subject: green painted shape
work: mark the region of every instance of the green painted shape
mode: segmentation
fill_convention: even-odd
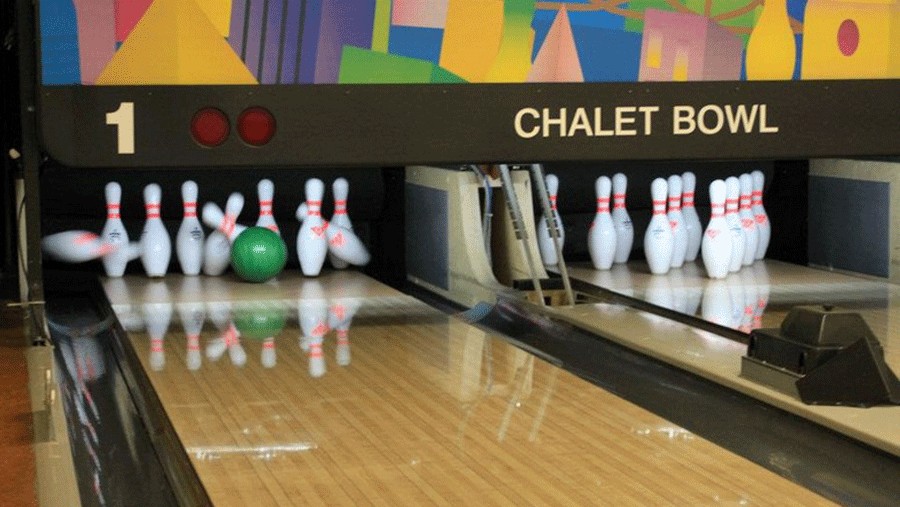
[[[392,0],[376,0],[372,41],[372,50],[387,53],[389,46],[389,36],[391,21]]]
[[[413,84],[436,83],[459,83],[466,82],[462,78],[428,61],[386,53],[350,46],[343,46],[341,64],[338,81],[341,84]]]

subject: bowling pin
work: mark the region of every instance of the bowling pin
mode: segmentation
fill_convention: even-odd
[[[332,185],[332,190],[334,201],[334,211],[330,223],[333,226],[338,226],[343,227],[351,231],[353,230],[352,224],[347,213],[347,200],[349,192],[349,184],[347,180],[341,177],[336,179]],[[347,268],[349,264],[345,261],[339,258],[334,253],[329,252],[328,258],[333,267],[337,269],[343,269]]]
[[[202,299],[203,295],[203,288],[200,282],[200,278],[194,277],[185,277],[182,282],[179,294],[180,301],[176,306],[186,339],[186,365],[189,371],[196,371],[201,367],[202,359],[199,340],[206,316],[205,304]]]
[[[215,203],[209,202],[205,204],[202,213],[203,222],[208,226],[219,231],[227,237],[232,244],[236,237],[248,227],[236,223],[237,218],[242,210],[244,203],[244,197],[239,193],[236,192],[231,194],[227,200],[224,213]]]
[[[328,240],[326,234],[327,223],[323,219],[321,215],[321,208],[324,191],[324,184],[321,180],[315,178],[305,181],[305,193],[307,209],[307,213],[302,223],[297,239],[297,250],[302,272],[306,276],[318,276],[324,263],[328,249]]]
[[[176,255],[184,275],[196,275],[200,273],[204,255],[204,232],[197,216],[197,208],[198,186],[194,181],[187,181],[182,184],[181,190],[183,202],[184,216],[176,237]]]
[[[558,265],[558,260],[555,247],[551,237],[546,217],[542,214],[537,225],[537,236],[539,249],[542,260],[545,265]],[[558,176],[551,174],[545,175],[545,182],[549,198],[552,216],[557,228],[560,250],[562,250],[564,244],[565,236],[560,216],[557,210],[557,198],[559,183]]]
[[[275,341],[275,337],[266,337],[262,344],[260,356],[260,361],[263,367],[269,369],[276,366],[277,360]]]
[[[618,264],[627,262],[633,245],[634,231],[632,222],[626,208],[627,177],[621,173],[616,173],[612,179],[612,185],[614,206],[611,214],[614,224],[616,232],[616,250],[614,262]]]
[[[726,183],[721,180],[715,180],[710,185],[709,191],[711,210],[711,219],[705,230],[701,246],[701,255],[708,276],[713,279],[723,279],[727,276],[732,253],[732,237],[724,213],[726,197]],[[704,306],[706,300],[704,295]]]
[[[683,187],[681,208],[685,226],[688,236],[688,244],[686,252],[685,261],[690,262],[695,261],[699,253],[703,232],[703,228],[694,204],[696,182],[696,178],[693,172],[688,171],[682,174],[682,181]]]
[[[149,362],[152,370],[159,371],[163,369],[165,364],[164,340],[170,324],[173,311],[173,306],[166,283],[162,281],[153,281],[148,284],[144,291],[144,302],[142,306],[143,319],[146,326],[146,331],[150,338],[150,353]]]
[[[318,280],[304,280],[301,286],[297,309],[298,313],[298,321],[300,325],[302,335],[301,340],[301,348],[307,347],[308,353],[308,366],[310,375],[315,378],[320,377],[325,374],[326,369],[322,349],[322,344],[325,336],[329,330],[328,319],[328,303],[324,296],[324,290]]]
[[[595,182],[596,201],[597,205],[595,217],[588,234],[588,250],[595,269],[602,270],[607,270],[611,268],[616,254],[617,238],[615,226],[610,211],[610,203],[611,181],[608,176],[600,176]]]
[[[247,357],[246,352],[243,348],[240,339],[240,334],[233,322],[231,322],[224,336],[224,339],[231,363],[235,366],[241,367],[245,365]]]
[[[726,179],[726,208],[725,215],[731,236],[731,245],[732,251],[729,263],[729,272],[737,272],[741,267],[743,260],[744,250],[744,246],[746,242],[746,235],[742,226],[738,211],[738,207],[740,191],[740,186],[738,178],[734,177],[730,177]]]
[[[227,269],[230,263],[231,246],[227,237],[221,232],[217,230],[212,232],[205,242],[204,247],[203,272],[209,276],[219,276]]]
[[[644,250],[650,270],[654,274],[665,274],[670,270],[674,247],[674,235],[666,213],[667,191],[667,181],[662,178],[656,178],[651,185],[651,192],[653,207],[653,214],[644,236]]]
[[[120,246],[108,242],[96,234],[88,231],[80,230],[74,230],[51,234],[41,239],[42,251],[50,258],[60,261],[74,263],[79,263],[100,258],[106,255],[117,251]]]
[[[328,243],[328,250],[329,256],[348,265],[362,266],[367,265],[371,258],[369,253],[362,241],[351,229],[336,225],[330,222],[324,222],[325,232]],[[308,205],[304,202],[299,205],[295,214],[298,221],[302,223],[308,214]]]
[[[679,268],[684,264],[688,243],[688,237],[681,209],[682,182],[681,177],[677,175],[671,175],[668,180],[668,211],[667,216],[671,225],[673,234],[673,250],[671,263],[671,267]]]
[[[759,231],[759,239],[754,259],[759,260],[764,258],[771,238],[771,225],[764,207],[762,198],[764,185],[764,175],[762,171],[758,170],[754,170],[751,175],[753,181],[752,202],[752,209],[757,227]]]
[[[125,227],[121,219],[120,208],[122,190],[120,184],[116,182],[109,182],[105,188],[105,196],[107,212],[107,218],[100,236],[107,243],[121,247],[128,244],[129,238]],[[128,250],[124,248],[118,248],[117,250],[106,255],[101,258],[105,273],[110,277],[120,277],[124,274],[128,261]]]
[[[280,231],[274,218],[273,213],[274,183],[268,179],[262,179],[257,186],[257,190],[260,208],[260,212],[259,217],[255,225],[259,227],[265,227],[280,235]]]
[[[759,238],[759,233],[756,225],[756,221],[751,208],[751,199],[753,184],[752,176],[746,173],[740,176],[740,214],[741,224],[745,234],[745,238],[744,253],[742,263],[745,267],[751,265],[755,259]]]
[[[147,275],[151,277],[163,277],[167,271],[172,252],[171,238],[161,219],[160,210],[162,191],[158,184],[148,184],[144,189],[144,197],[146,213],[146,222],[141,237],[141,260]]]

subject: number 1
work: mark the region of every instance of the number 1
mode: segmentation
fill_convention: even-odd
[[[106,113],[106,125],[117,125],[117,146],[118,154],[135,154],[134,131],[134,102],[121,102],[118,109],[113,112]]]

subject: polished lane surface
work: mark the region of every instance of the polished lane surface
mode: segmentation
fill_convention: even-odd
[[[826,500],[643,409],[491,335],[358,274],[333,272],[313,280],[289,275],[272,284],[250,285],[223,278],[168,278],[158,282],[139,277],[103,282],[141,363],[208,495],[216,505],[369,504],[612,504],[616,505],[679,504],[828,504]]]

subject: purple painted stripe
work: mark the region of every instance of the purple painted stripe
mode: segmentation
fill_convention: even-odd
[[[319,83],[336,83],[339,75],[341,54],[344,46],[348,45],[365,48],[371,48],[375,7],[375,0],[325,0],[322,10],[319,43],[317,49],[314,82]]]
[[[265,84],[277,84],[279,81],[279,70],[281,58],[283,15],[285,0],[269,0],[264,44],[262,74],[260,83]]]
[[[262,40],[264,25],[265,8],[268,0],[249,0],[250,4],[250,10],[246,26],[247,26],[246,42],[244,47],[245,65],[256,78],[260,80],[260,51],[262,47]]]
[[[285,24],[285,30],[283,40],[281,70],[279,82],[283,84],[292,84],[296,83],[297,63],[298,53],[300,49],[300,29],[302,21],[301,17],[303,4],[303,0],[287,0],[284,14]]]
[[[250,0],[232,0],[231,16],[228,39],[230,45],[238,56],[243,60],[243,55],[245,31],[245,18],[247,3]]]
[[[314,83],[316,64],[316,58],[319,41],[323,4],[323,0],[308,0],[306,3],[306,10],[300,50],[301,49],[299,75],[298,83]]]

